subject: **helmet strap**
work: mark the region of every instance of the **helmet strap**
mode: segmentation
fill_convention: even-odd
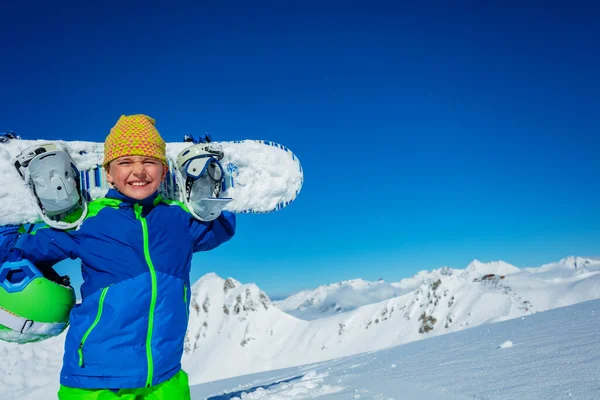
[[[28,334],[47,335],[54,336],[60,333],[68,322],[48,323],[35,322],[29,319],[21,317],[9,312],[1,307],[0,308],[0,325],[2,325],[9,328],[17,333],[24,334]]]

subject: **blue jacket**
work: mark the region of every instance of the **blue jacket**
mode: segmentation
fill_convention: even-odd
[[[43,268],[66,258],[81,258],[83,281],[81,288],[82,302],[73,308],[70,315],[70,327],[67,333],[61,380],[62,385],[77,388],[139,388],[156,385],[169,379],[179,371],[189,314],[190,288],[189,276],[193,252],[211,250],[231,238],[235,231],[235,215],[225,211],[215,222],[196,221],[181,203],[167,202],[155,195],[142,201],[131,199],[111,189],[105,198],[96,200],[89,204],[88,216],[78,230],[62,231],[46,228],[22,236],[15,246],[23,251],[23,256]]]

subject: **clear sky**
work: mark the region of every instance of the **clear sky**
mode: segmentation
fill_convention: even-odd
[[[28,138],[102,141],[121,114],[151,114],[166,141],[179,141],[185,133],[210,133],[214,140],[266,139],[282,143],[294,151],[304,165],[305,185],[297,201],[282,211],[266,215],[239,215],[237,237],[217,250],[195,256],[193,280],[210,271],[245,282],[255,282],[272,297],[351,278],[398,280],[421,270],[445,266],[463,268],[474,258],[484,261],[503,260],[519,266],[535,266],[571,255],[600,256],[600,78],[600,7],[592,2],[442,2],[388,2],[231,1],[184,5],[172,3],[84,2],[6,3],[2,8],[2,32],[0,36],[0,130],[12,130]]]

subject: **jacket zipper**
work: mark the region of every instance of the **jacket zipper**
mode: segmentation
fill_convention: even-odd
[[[83,348],[86,341],[88,337],[98,324],[101,318],[103,310],[103,306],[106,295],[108,291],[109,287],[107,287],[102,290],[99,301],[99,304],[96,317],[92,324],[85,333],[83,337],[80,342],[79,349],[78,348],[79,361],[78,365],[82,368],[84,367]]]
[[[186,319],[189,320],[189,310],[187,298],[188,288],[187,284],[184,282],[183,286],[184,290],[184,302],[186,314]]]
[[[154,314],[157,297],[157,281],[156,272],[150,256],[149,245],[149,239],[147,223],[146,219],[142,215],[142,211],[143,207],[139,204],[135,204],[134,209],[136,217],[142,223],[144,255],[147,265],[148,265],[151,277],[151,288],[152,292],[149,313],[148,325],[146,341],[146,350],[148,370],[146,383],[145,387],[151,387],[153,379],[153,362],[152,347],[151,349],[153,331],[154,319]]]

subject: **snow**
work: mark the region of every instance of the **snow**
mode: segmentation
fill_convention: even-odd
[[[484,319],[486,313],[493,321],[517,317],[521,314],[535,312],[572,304],[600,297],[600,260],[578,257],[568,257],[557,262],[544,265],[538,268],[520,268],[502,261],[485,263],[475,260],[464,269],[454,269],[446,267],[430,271],[422,271],[412,277],[389,283],[381,281],[369,282],[359,279],[351,280],[322,286],[314,290],[306,290],[280,301],[274,302],[275,306],[295,317],[307,320],[312,320],[350,311],[363,306],[408,295],[420,289],[426,291],[427,286],[439,280],[439,288],[435,290],[439,302],[439,293],[457,305],[467,303],[467,309],[471,301],[477,301],[478,296],[487,299],[479,311]],[[452,306],[446,308],[452,312],[440,315],[441,307],[436,307],[437,318],[450,318],[456,323],[460,307]],[[474,317],[460,323],[472,325],[482,323]],[[576,263],[580,268],[571,267]],[[425,295],[433,296],[425,291]],[[414,301],[425,302],[421,299]]]
[[[467,266],[466,271],[471,275],[478,275],[483,276],[489,274],[494,274],[502,276],[513,274],[520,272],[519,268],[502,261],[491,262],[489,263],[484,263],[478,260],[474,260]]]
[[[526,317],[480,327],[382,350],[314,364],[217,381],[193,386],[192,399],[259,399],[270,400],[286,398],[367,399],[473,399],[600,399],[600,371],[597,367],[597,361],[600,357],[600,321],[597,317],[600,310],[600,301],[595,300]],[[516,343],[515,347],[499,351],[498,346],[507,335]],[[311,394],[301,393],[304,383],[303,379],[313,379],[315,386]],[[296,398],[290,394],[295,386],[299,391]],[[324,395],[320,394],[319,390],[332,391]]]
[[[588,267],[595,267],[600,266],[600,260],[596,260],[582,257],[571,256],[563,259],[557,262],[553,263],[546,264],[539,267],[539,270],[544,271],[550,271],[558,269],[584,269]]]
[[[355,279],[319,287],[315,290],[307,290],[273,303],[280,309],[298,318],[309,320],[321,318],[343,312],[350,311],[366,304],[370,304],[396,297],[414,290],[414,287],[403,287],[382,281],[370,282],[360,279]]]
[[[403,287],[402,294],[382,301],[375,295],[364,296],[362,292],[372,293],[379,287],[384,289],[381,298],[392,285],[381,282],[354,280],[324,286],[312,291],[306,291],[274,304],[254,285],[244,285],[232,279],[225,280],[213,274],[205,276],[193,289],[192,307],[184,363],[194,383],[305,363],[316,362],[397,345],[488,323],[526,316],[539,312],[600,297],[600,267],[589,267],[584,275],[572,271],[568,277],[561,272],[555,277],[548,271],[522,271],[514,266],[510,275],[481,274],[481,269],[440,269],[429,272],[421,272],[408,280],[410,285],[400,280],[396,286]],[[362,306],[333,313],[320,313],[319,298],[343,298],[335,293],[342,290],[347,298],[354,292],[357,302],[365,302]],[[280,308],[280,304],[304,304],[307,298],[313,301],[314,310],[311,318],[296,319]],[[500,272],[507,272],[502,263],[489,263],[484,272],[496,271],[493,266],[502,266]],[[232,366],[230,359],[237,360]]]

